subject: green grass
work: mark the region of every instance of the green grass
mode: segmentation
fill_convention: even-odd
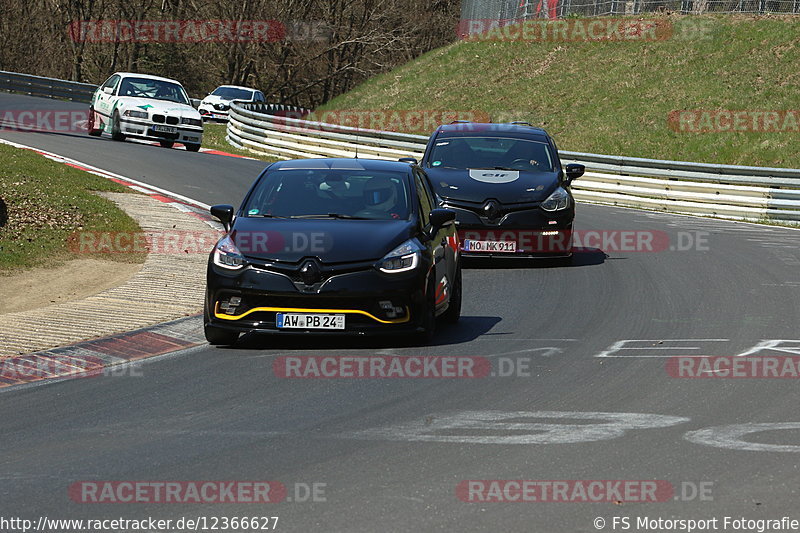
[[[710,16],[683,17],[663,14],[658,19],[673,26],[672,36],[660,41],[568,42],[520,42],[462,41],[431,52],[395,70],[373,78],[352,91],[329,102],[322,110],[426,110],[484,112],[496,121],[525,120],[549,130],[563,150],[657,158],[748,165],[800,168],[799,132],[793,131],[763,133],[749,132],[691,133],[673,131],[668,124],[669,113],[676,110],[800,110],[800,18],[780,17]]]
[[[277,161],[278,159],[263,155],[247,150],[239,149],[228,143],[226,139],[226,124],[208,122],[204,124],[203,140],[202,147],[217,150],[237,155],[240,155],[271,162]]]
[[[69,249],[68,238],[76,232],[137,232],[141,230],[136,222],[110,201],[93,193],[98,191],[129,192],[127,188],[105,179],[45,158],[33,152],[0,144],[0,197],[6,205],[7,216],[0,219],[0,276],[18,273],[22,269],[40,266],[51,266],[80,256]],[[144,254],[102,253],[102,259],[126,262],[143,262]]]

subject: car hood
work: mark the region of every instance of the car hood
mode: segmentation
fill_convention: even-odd
[[[352,220],[330,219],[276,219],[249,217],[237,217],[230,237],[245,256],[256,259],[296,262],[305,257],[317,257],[324,263],[348,263],[378,260],[414,235],[412,222],[403,220]]]
[[[559,186],[559,172],[542,172],[438,168],[425,168],[426,172],[440,197],[448,199],[479,202],[492,198],[504,203],[539,202],[547,198]]]
[[[120,97],[118,103],[118,107],[125,109],[138,109],[145,110],[152,114],[157,113],[192,118],[200,118],[199,112],[191,106],[169,101],[149,98],[125,97]]]
[[[217,95],[207,95],[202,101],[202,103],[209,104],[213,105],[219,103],[229,104],[231,101],[230,99],[223,98]]]

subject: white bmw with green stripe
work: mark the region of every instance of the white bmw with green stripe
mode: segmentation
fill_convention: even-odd
[[[109,133],[114,140],[123,141],[127,136],[158,141],[163,147],[172,147],[176,142],[181,143],[190,151],[198,151],[201,147],[203,131],[203,123],[199,112],[192,107],[186,92],[179,82],[166,78],[141,74],[120,72],[114,74],[94,93],[89,112],[88,130],[90,135],[99,136],[104,132]]]

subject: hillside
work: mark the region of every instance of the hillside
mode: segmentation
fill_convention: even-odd
[[[736,164],[800,168],[800,17],[696,16],[660,15],[658,40],[582,42],[569,41],[547,42],[488,40],[462,41],[433,51],[384,75],[379,75],[329,102],[322,110],[431,110],[487,113],[494,120],[526,120],[543,127],[556,137],[560,149],[598,153]],[[681,110],[699,110],[703,112],[678,114]]]

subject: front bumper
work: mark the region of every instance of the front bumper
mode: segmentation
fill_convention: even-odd
[[[198,111],[199,111],[203,120],[229,121],[229,110],[218,110],[211,106],[202,105],[198,107]]]
[[[335,275],[312,287],[281,273],[273,272],[249,265],[241,271],[226,271],[210,263],[208,269],[208,280],[206,296],[206,325],[242,332],[252,331],[285,335],[298,334],[330,334],[337,335],[398,334],[420,330],[425,302],[425,275],[416,272],[391,275],[370,269]],[[277,313],[345,314],[345,330],[321,329],[283,329],[276,326]],[[229,304],[232,298],[239,298],[239,305],[232,309]],[[386,309],[386,302],[391,302],[391,310]]]
[[[562,211],[550,212],[535,208],[507,212],[493,221],[480,216],[473,211],[445,203],[443,207],[455,211],[457,216],[457,226],[462,255],[466,257],[538,257],[547,258],[568,257],[572,255],[572,227],[575,213],[574,206]],[[512,252],[478,252],[466,248],[471,240],[496,242],[513,241],[516,245],[516,250]]]
[[[190,126],[181,124],[175,125],[156,124],[155,122],[121,117],[120,122],[121,131],[124,135],[152,140],[163,141],[170,141],[182,143],[197,144],[202,144],[203,131],[202,127]],[[176,129],[174,133],[170,132],[159,132],[154,129],[155,126],[165,126]]]

